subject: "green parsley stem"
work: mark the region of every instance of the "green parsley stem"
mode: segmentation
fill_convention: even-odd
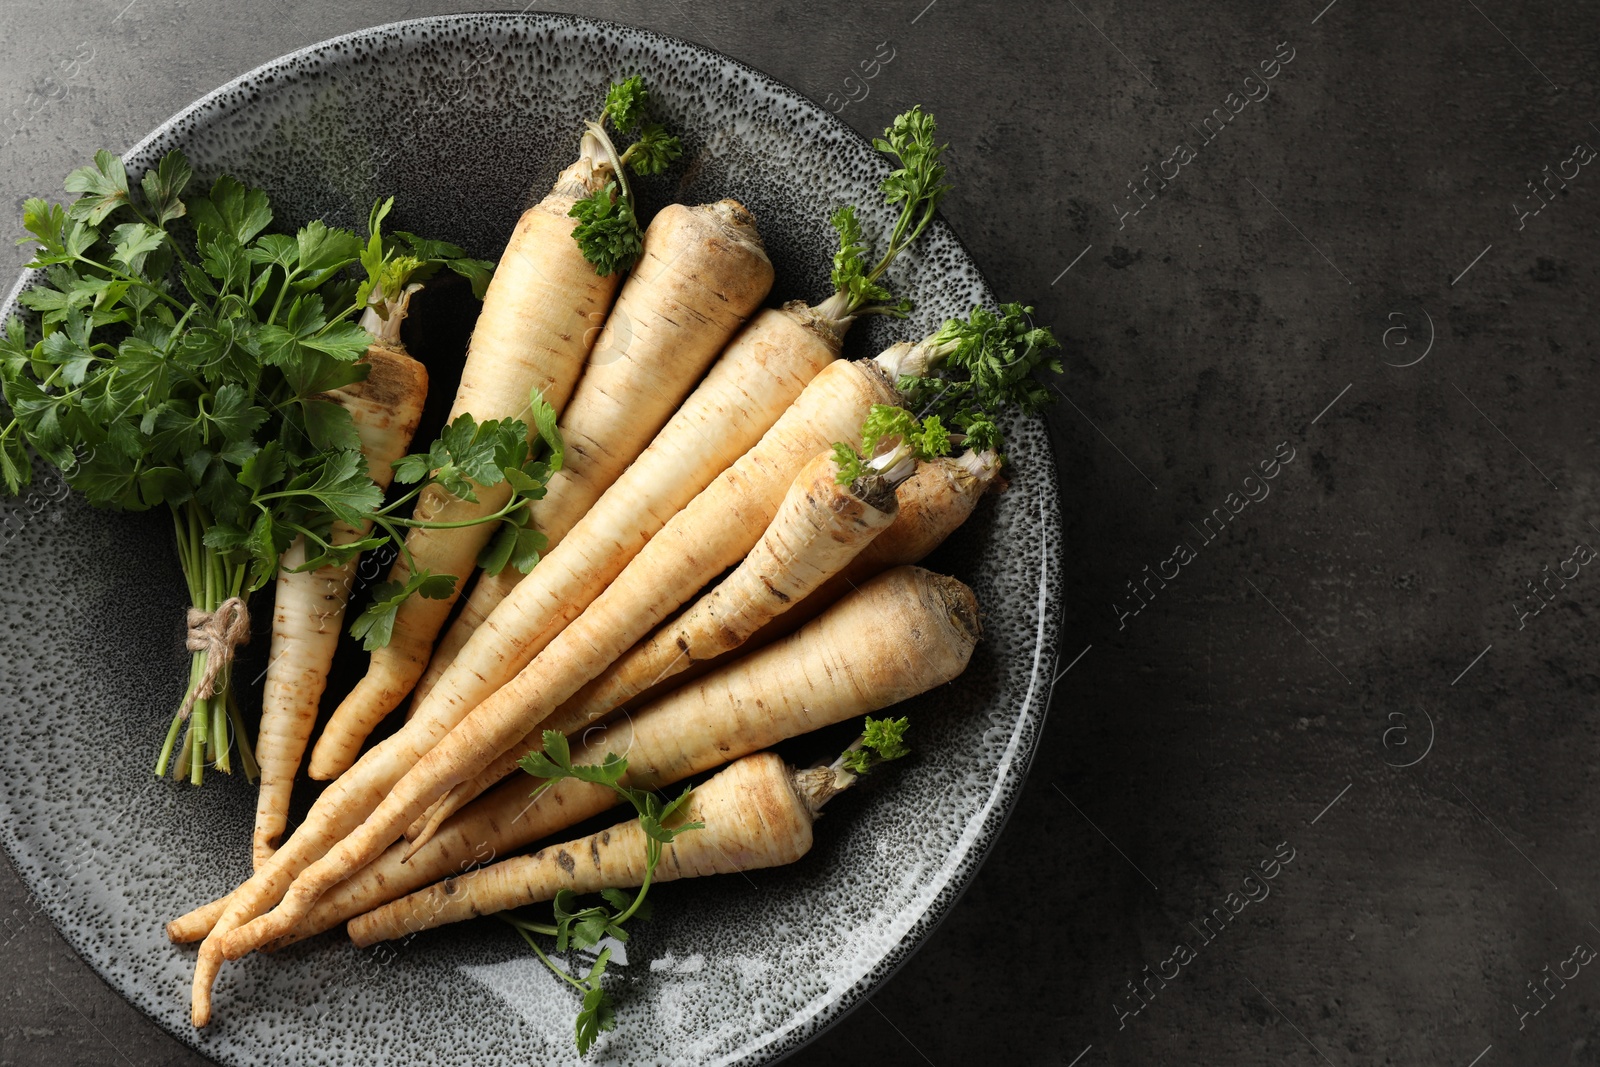
[[[509,913],[500,913],[497,917],[517,928],[552,937],[557,937],[560,933],[554,925],[538,923],[523,919]]]
[[[396,525],[416,529],[436,529],[440,530],[464,528],[506,518],[526,503],[514,497],[505,507],[489,515],[476,519],[445,523],[390,517],[389,521]]]
[[[652,838],[647,842],[645,871],[639,890],[630,906],[611,922],[615,925],[620,926],[633,916],[642,905],[652,883],[653,875],[661,856],[661,842]]]
[[[236,701],[231,692],[231,667],[219,672],[213,697],[196,700],[187,721],[175,713],[156,762],[155,774],[163,777],[171,764],[175,779],[187,779],[194,785],[201,785],[208,762],[224,773],[232,773],[231,746],[237,740],[245,773],[253,779],[258,769],[248,743]],[[230,562],[226,556],[204,545],[204,533],[214,522],[205,508],[193,499],[171,509],[180,564],[193,608],[212,613],[227,599],[241,594],[249,571],[247,565]],[[205,672],[207,653],[199,650],[191,659],[189,683],[185,696],[197,686]],[[177,739],[186,726],[181,743]]]
[[[868,281],[875,281],[882,276],[893,260],[902,251],[917,240],[933,219],[936,208],[935,204],[929,204],[912,232],[907,236],[906,230],[917,204],[909,201],[901,214],[892,233],[888,248],[880,261],[868,274]]]
[[[411,488],[393,501],[378,510],[375,514],[379,517],[387,517],[391,515],[398,509],[416,498],[432,479],[427,479]]]
[[[170,234],[165,225],[151,221],[149,217],[134,204],[130,196],[125,202],[125,206],[129,208],[138,220],[169,236],[167,243],[173,250],[180,261],[187,265],[193,265],[180,243],[170,239]]]
[[[230,685],[226,691],[226,701],[229,719],[232,725],[234,738],[239,750],[240,757],[247,780],[255,782],[260,776],[259,766],[254,756],[243,721],[242,716],[235,693]]]
[[[327,323],[315,333],[313,337],[320,337],[339,324],[346,321],[356,312],[362,310],[362,306],[353,304],[335,316],[331,317]]]
[[[80,254],[76,254],[73,258],[77,261],[104,271],[118,279],[151,291],[180,311],[185,309],[185,305],[159,287],[148,282],[143,279],[117,270],[109,265],[98,262]]]
[[[199,306],[198,304],[191,304],[177,321],[171,332],[171,338],[174,340],[180,336],[183,329],[192,315]],[[164,354],[171,354],[169,353],[164,350]],[[173,342],[169,340],[169,346]]]
[[[159,754],[154,771],[156,777],[164,777],[171,757],[182,722],[178,717],[174,716]],[[191,664],[191,685],[197,684],[198,678]]]
[[[417,529],[450,529],[463,528],[499,520],[507,517],[527,504],[520,496],[513,494],[512,498],[500,509],[488,515],[474,519],[455,522],[432,522],[410,518],[395,517],[392,513],[393,508],[405,502],[406,496],[378,513],[387,523]]]
[[[851,317],[856,318],[878,315],[893,317],[903,317],[903,313],[896,305],[886,304],[872,304],[857,308],[850,312]]]
[[[265,322],[269,324],[274,323],[286,295],[294,278],[301,272],[296,268],[292,270],[286,270],[284,279],[280,286],[277,296]]]
[[[295,523],[283,522],[282,525],[304,537],[307,541],[311,542],[324,549],[336,547],[328,541],[307,527]],[[264,513],[267,509],[262,509]]]
[[[574,978],[564,969],[556,965],[537,944],[530,933],[518,924],[513,923],[519,933],[545,965],[554,973],[579,991],[587,993],[589,988],[582,982]]]

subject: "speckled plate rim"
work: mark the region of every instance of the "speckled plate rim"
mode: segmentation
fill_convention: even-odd
[[[1037,589],[1038,622],[1028,682],[987,800],[961,833],[956,847],[931,881],[921,913],[897,916],[894,946],[858,974],[845,992],[819,995],[781,1025],[763,1032],[715,1063],[776,1062],[792,1057],[866,1001],[873,990],[898,973],[958,903],[1010,819],[1042,734],[1053,688],[1048,673],[1054,663],[1062,615],[1050,605],[1062,605],[1060,554],[1063,536],[1057,473],[1053,463],[1042,464],[1043,484],[1031,485],[1038,502],[1041,563]],[[562,12],[508,12],[487,10],[421,17],[378,24],[319,41],[271,59],[213,89],[167,119],[123,152],[122,159],[136,158],[165,137],[180,133],[221,99],[247,82],[291,68],[294,62],[342,44],[405,28],[447,24],[472,17],[588,26],[665,42],[708,54],[747,73],[773,91],[823,115],[825,121],[844,134],[870,146],[869,139],[793,87],[717,49],[656,31],[610,20]],[[56,930],[81,959],[126,1000],[183,1043],[209,1057],[213,1055],[192,1030],[170,1026],[159,1016],[144,1011],[137,994],[112,979],[69,931],[51,905],[42,907]],[[17,297],[41,275],[39,271],[24,269],[0,306],[0,319],[15,312]],[[9,827],[0,826],[0,847],[30,892],[35,890],[13,852]],[[801,1039],[771,1060],[759,1056],[764,1049],[792,1034]],[[938,221],[968,260],[976,264],[967,247],[941,216]],[[983,290],[992,304],[995,296],[979,270]],[[1042,438],[1049,444],[1048,428],[1041,416]]]

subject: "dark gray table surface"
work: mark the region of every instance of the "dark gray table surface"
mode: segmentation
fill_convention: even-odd
[[[1594,319],[1600,222],[1600,118],[1597,8],[1490,0],[1179,4],[1055,3],[576,3],[562,5],[714,46],[832,105],[865,133],[916,101],[938,114],[957,186],[943,208],[1003,298],[1033,302],[1066,342],[1064,396],[1050,417],[1065,496],[1067,599],[1051,719],[1015,815],[968,895],[917,956],[863,1007],[794,1059],[800,1063],[1556,1065],[1600,1063],[1600,974],[1581,964],[1600,943],[1596,697],[1600,519]],[[286,51],[365,25],[457,9],[442,3],[199,3],[192,0],[7,0],[0,8],[0,204],[11,217],[99,146],[120,150],[202,93]],[[0,864],[0,1064],[195,1064],[207,1062],[125,1004],[37,916],[10,865]],[[845,81],[887,41],[895,58],[869,81]],[[1294,856],[1263,886],[1246,875],[1275,854]],[[1277,451],[1292,457],[1270,482],[1246,479]],[[1243,909],[1217,932],[1199,930],[1211,909]],[[1288,57],[1270,81],[1244,79],[1276,53]],[[1216,508],[1239,511],[1218,537],[1204,522]],[[1201,127],[1214,108],[1231,119],[1219,133]],[[24,261],[6,241],[0,276]]]

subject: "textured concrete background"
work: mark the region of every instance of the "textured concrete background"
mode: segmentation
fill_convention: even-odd
[[[1579,565],[1600,541],[1594,298],[1600,254],[1600,165],[1580,162],[1600,145],[1596,6],[1473,0],[1171,3],[1086,0],[1046,3],[574,3],[565,7],[677,34],[743,59],[834,108],[865,133],[916,101],[938,113],[957,185],[944,210],[1004,298],[1032,301],[1067,342],[1066,399],[1051,417],[1065,488],[1069,595],[1052,720],[1015,816],[966,900],[899,976],[795,1063],[1562,1065],[1600,1063],[1600,974],[1581,964],[1600,943],[1596,697],[1600,567]],[[441,3],[201,3],[182,0],[8,0],[0,9],[0,202],[11,217],[100,145],[120,150],[198,95],[282,52],[373,23],[454,9]],[[0,863],[0,1064],[205,1063],[122,1002],[38,919],[9,867]],[[1235,891],[1236,919],[1209,942],[1197,927]],[[1200,529],[1214,508],[1243,509],[1213,541]],[[1266,485],[1245,478],[1278,450],[1292,457]],[[1540,613],[1527,588],[1570,560],[1566,585],[1550,578]],[[1200,125],[1214,107],[1239,113],[1209,143]],[[1293,54],[1264,86],[1243,80],[1260,62]],[[895,56],[868,81],[860,75],[883,41]],[[1245,876],[1264,862],[1276,876],[1263,887]],[[7,244],[0,275],[23,261]]]

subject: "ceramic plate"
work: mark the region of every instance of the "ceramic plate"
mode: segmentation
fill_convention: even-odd
[[[419,936],[392,957],[358,951],[334,934],[223,969],[212,1027],[197,1033],[186,1021],[194,948],[167,944],[164,920],[226,892],[247,876],[253,791],[243,782],[214,774],[200,790],[151,777],[151,763],[187,673],[180,574],[164,519],[93,512],[46,474],[27,497],[0,503],[0,595],[10,646],[0,666],[0,811],[5,849],[62,935],[120,992],[176,1035],[226,1064],[509,1064],[577,1062],[570,1030],[576,1002],[506,928],[488,919]],[[343,36],[272,62],[194,103],[127,153],[131,172],[180,147],[206,180],[225,170],[269,191],[282,224],[320,217],[354,228],[380,193],[397,197],[392,226],[450,240],[493,259],[529,197],[548,188],[613,76],[643,74],[670,125],[685,135],[685,159],[642,191],[645,206],[736,197],[754,212],[777,271],[773,300],[824,297],[833,238],[825,219],[838,204],[856,202],[879,234],[890,220],[874,187],[889,168],[865,140],[798,93],[731,59],[659,34],[566,16],[484,15],[410,21]],[[657,919],[640,927],[616,973],[620,1027],[602,1038],[592,1061],[637,1064],[765,1063],[787,1055],[850,1010],[906,960],[970,882],[1014,802],[1042,725],[1055,640],[1061,537],[1053,462],[1042,420],[1010,429],[1011,484],[927,563],[972,585],[984,609],[985,640],[958,682],[909,703],[917,755],[831,805],[811,854],[791,868],[658,887],[652,893]],[[918,307],[907,322],[868,319],[847,338],[846,356],[868,355],[993,298],[964,248],[941,222],[891,274]],[[838,752],[849,726],[785,746],[796,761]],[[259,673],[267,635],[260,623],[241,682]],[[454,383],[454,367],[433,358],[435,380]]]

